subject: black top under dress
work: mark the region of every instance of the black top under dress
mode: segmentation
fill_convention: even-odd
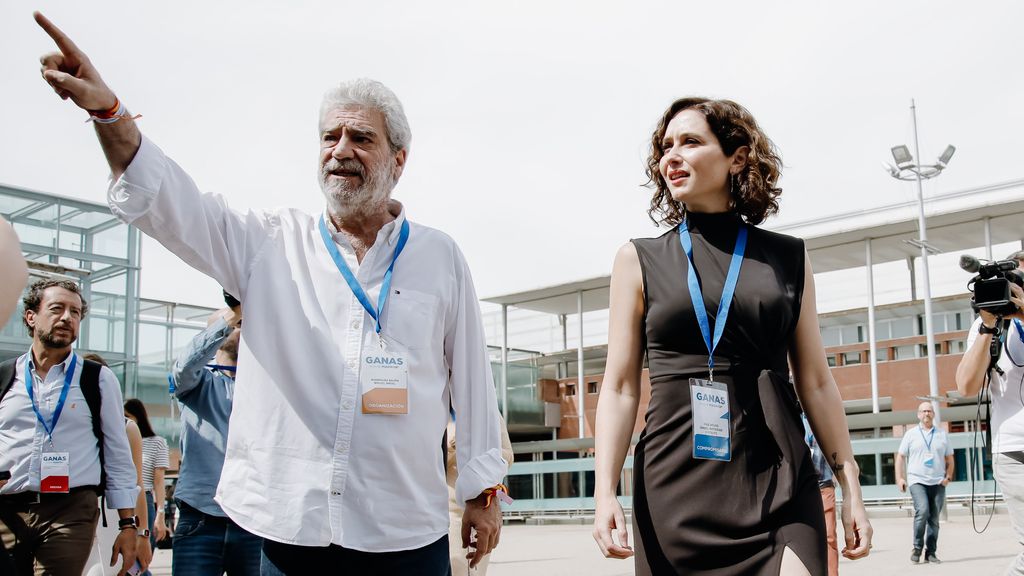
[[[787,353],[799,316],[805,271],[805,254],[802,240],[750,226],[745,256],[724,332],[715,354],[715,380],[728,384],[732,431],[732,458],[729,462],[694,459],[689,378],[707,378],[707,354],[686,283],[688,263],[675,228],[658,238],[634,240],[642,269],[645,301],[644,328],[652,394],[634,460],[634,523],[637,575],[778,575],[784,548],[790,547],[813,575],[826,574],[826,532],[817,478],[803,436],[796,394],[788,379]],[[712,330],[741,219],[735,213],[693,214],[688,217],[695,266]]]

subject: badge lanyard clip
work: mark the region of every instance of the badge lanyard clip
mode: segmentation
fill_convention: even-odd
[[[375,328],[378,338],[382,331],[381,316],[388,300],[394,267],[399,256],[404,249],[410,233],[408,220],[403,219],[398,240],[388,268],[385,273],[378,298],[377,307],[375,307],[345,261],[337,247],[328,229],[322,214],[319,221],[319,230],[325,246],[342,276],[364,309],[376,322]],[[379,338],[382,349],[385,347],[383,338]]]
[[[692,243],[688,230],[687,220],[685,219],[679,224],[679,239],[688,261],[687,280],[690,296],[708,354],[709,381],[713,381],[714,367],[713,355],[722,337],[733,298],[745,250],[748,232],[746,224],[740,224],[733,253],[730,263],[717,313],[714,318],[715,322],[714,336],[711,335],[710,324],[701,289],[696,273],[692,253]]]

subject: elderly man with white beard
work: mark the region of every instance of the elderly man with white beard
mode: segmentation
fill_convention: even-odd
[[[389,197],[407,161],[411,134],[400,102],[388,88],[370,79],[345,82],[325,95],[320,115],[320,179],[327,206],[320,216],[291,209],[234,212],[218,194],[202,194],[186,173],[140,132],[134,120],[81,50],[38,12],[35,20],[52,37],[60,51],[42,57],[42,77],[61,96],[89,113],[112,173],[107,199],[113,213],[152,237],[245,303],[234,403],[217,502],[239,526],[264,538],[262,574],[303,574],[327,569],[333,574],[448,575],[447,496],[441,447],[451,405],[459,416],[457,493],[464,505],[463,540],[473,565],[498,544],[505,463],[501,456],[498,411],[477,298],[464,257],[453,241],[441,232],[409,221],[401,204]]]

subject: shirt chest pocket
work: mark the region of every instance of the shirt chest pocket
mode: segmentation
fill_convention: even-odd
[[[411,350],[436,346],[439,350],[441,346],[441,326],[438,297],[431,294],[403,288],[392,288],[386,306],[383,333]]]

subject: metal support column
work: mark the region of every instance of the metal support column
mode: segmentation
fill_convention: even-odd
[[[882,485],[882,457],[881,453],[875,453],[875,485]],[[874,429],[874,438],[881,438],[880,427],[876,426]]]
[[[577,352],[577,400],[578,422],[578,438],[585,438],[585,392],[584,359],[583,297],[583,290],[577,292],[577,303],[579,338]],[[579,473],[580,498],[586,497],[586,479],[585,472],[581,470]],[[579,455],[582,457],[586,454],[582,450]]]
[[[502,406],[502,415],[507,427],[508,423],[508,380],[509,376],[508,369],[508,304],[502,304],[502,348],[501,352],[502,372],[502,379],[500,391]]]
[[[129,226],[127,232],[127,247],[129,263],[126,272],[125,318],[125,340],[124,344],[125,368],[125,382],[123,386],[127,394],[127,383],[131,381],[133,389],[131,393],[138,398],[142,395],[139,385],[138,355],[139,325],[140,308],[138,298],[140,291],[140,268],[142,244],[139,230],[133,226]],[[170,351],[174,349],[172,344],[168,349]],[[173,358],[168,366],[173,366]],[[169,402],[174,405],[174,399]]]
[[[875,414],[879,413],[878,363],[877,352],[875,308],[873,277],[872,240],[868,237],[865,241],[866,272],[868,295],[868,328],[870,375],[872,402],[872,412]]]
[[[914,264],[914,256],[907,256],[907,262],[910,278],[911,297],[911,301],[917,301],[917,286],[915,269]]]
[[[915,171],[918,197],[918,223],[920,235],[919,239],[921,252],[924,295],[925,330],[926,334],[929,393],[933,398],[938,397],[938,378],[936,362],[935,339],[930,286],[929,263],[929,250],[924,206],[922,177],[920,169]],[[915,104],[912,99],[911,106],[914,136],[914,156],[920,161],[920,150],[919,146]],[[941,422],[941,409],[938,401],[932,399],[936,425]]]
[[[552,498],[559,498],[559,483],[560,477],[558,472],[552,473]],[[558,440],[558,429],[552,429],[552,440]],[[557,450],[552,450],[552,461],[558,461],[558,454]]]
[[[992,260],[992,246],[991,223],[991,217],[984,217],[984,238],[985,242],[984,244],[986,252],[986,256],[985,256],[987,260]]]

